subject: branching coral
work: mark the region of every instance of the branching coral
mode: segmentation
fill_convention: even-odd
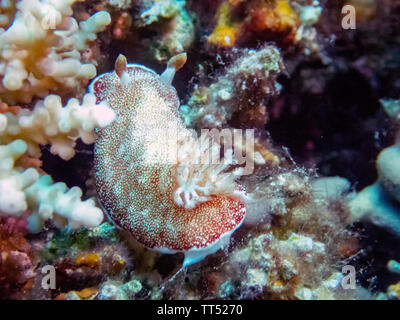
[[[94,143],[94,128],[105,127],[115,119],[115,113],[104,103],[96,103],[96,98],[90,94],[84,95],[82,104],[76,99],[70,99],[64,107],[60,95],[47,95],[52,90],[65,97],[67,93],[82,93],[88,80],[96,75],[95,60],[88,60],[88,55],[84,54],[99,32],[111,21],[108,12],[99,12],[79,24],[72,16],[72,4],[78,0],[52,1],[23,0],[16,3],[16,7],[2,2],[2,18],[14,18],[13,24],[6,30],[0,29],[0,100],[0,132],[0,280],[2,288],[1,295],[10,298],[26,287],[26,281],[35,276],[33,261],[29,243],[24,238],[26,231],[37,232],[41,230],[45,221],[52,219],[53,225],[63,229],[67,224],[72,229],[98,226],[103,219],[102,209],[97,208],[93,199],[82,201],[82,190],[76,186],[70,189],[63,183],[53,183],[52,178],[41,169],[41,146],[51,144],[51,153],[59,155],[64,160],[71,159],[75,153],[74,147],[78,138],[82,139],[84,143]],[[7,105],[16,102],[30,103],[34,98],[36,103],[31,108]],[[5,27],[10,23],[3,19],[0,24]],[[23,229],[13,227],[25,223]],[[38,101],[36,97],[46,97]]]
[[[77,186],[69,190],[64,183],[58,183],[52,184],[51,177],[46,175],[40,176],[39,172],[33,168],[25,169],[18,167],[14,167],[15,160],[27,151],[27,144],[21,140],[16,140],[6,145],[0,147],[1,158],[0,165],[0,211],[2,215],[7,215],[20,216],[28,209],[30,213],[29,220],[29,229],[34,232],[39,231],[47,219],[54,218],[54,223],[61,227],[68,221],[68,225],[72,228],[77,228],[81,226],[85,226],[90,227],[99,225],[104,217],[101,209],[97,208],[92,200],[81,201],[82,192]]]
[[[45,97],[50,91],[67,92],[75,92],[96,75],[96,61],[82,62],[82,53],[86,50],[88,45],[96,39],[96,33],[101,32],[110,22],[110,15],[106,12],[99,12],[79,24],[72,16],[72,4],[79,0],[68,0],[60,1],[48,0],[44,1],[32,0],[24,0],[17,3],[17,11],[12,25],[6,31],[0,28],[0,54],[1,58],[0,69],[1,84],[0,89],[0,98],[9,103],[23,102],[28,104],[34,96]]]
[[[15,5],[15,1],[13,0],[4,0],[6,1],[1,1],[0,6],[0,28],[7,28],[12,22],[16,10]]]
[[[12,141],[16,139],[23,139],[28,145],[28,155],[39,158],[41,154],[39,146],[50,144],[52,153],[58,155],[65,160],[71,159],[75,155],[74,147],[78,138],[81,138],[84,143],[89,144],[94,143],[94,128],[98,127],[103,128],[113,121],[115,117],[115,113],[104,103],[96,104],[96,97],[90,94],[86,94],[81,105],[77,99],[70,99],[64,108],[60,97],[55,95],[49,95],[43,100],[38,101],[32,110],[26,109],[21,109],[16,115],[10,112],[4,114],[0,114],[0,142],[4,144]]]

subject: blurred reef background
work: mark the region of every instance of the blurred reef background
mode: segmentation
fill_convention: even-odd
[[[396,0],[124,0],[7,0],[0,3],[0,299],[64,299],[68,300],[179,299],[400,299],[400,2]],[[106,218],[97,199],[93,178],[93,144],[96,138],[95,130],[108,126],[116,118],[112,109],[88,92],[88,84],[97,75],[114,70],[114,64],[119,54],[125,55],[129,63],[141,64],[161,74],[170,58],[182,52],[187,52],[188,61],[175,77],[173,84],[181,101],[179,113],[186,126],[193,129],[255,129],[254,172],[239,179],[254,200],[246,206],[246,221],[232,236],[229,246],[182,270],[183,254],[161,254],[145,248]],[[57,274],[55,290],[44,290],[42,267],[53,265]],[[342,9],[347,4],[356,9],[356,29],[344,29]],[[345,276],[341,268],[354,265],[356,273],[356,289],[342,287]]]

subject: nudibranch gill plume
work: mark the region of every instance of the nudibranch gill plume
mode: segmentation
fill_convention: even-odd
[[[186,54],[182,53],[171,58],[165,71],[160,75],[142,65],[128,64],[124,56],[120,54],[115,65],[115,71],[98,76],[90,86],[90,91],[95,94],[98,100],[107,102],[117,115],[116,120],[105,128],[98,130],[95,145],[95,178],[97,191],[100,202],[110,218],[120,227],[130,232],[139,242],[148,247],[164,253],[184,252],[185,256],[184,266],[200,261],[206,256],[215,252],[227,243],[231,235],[243,222],[245,215],[245,204],[236,182],[237,177],[241,175],[240,168],[227,172],[225,163],[200,163],[199,158],[213,155],[213,150],[209,147],[207,139],[201,139],[186,128],[178,113],[179,101],[175,88],[171,85],[174,74],[186,63]]]

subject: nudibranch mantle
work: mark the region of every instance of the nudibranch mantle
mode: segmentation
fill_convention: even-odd
[[[200,261],[206,256],[215,252],[229,242],[230,236],[243,222],[245,215],[245,203],[238,195],[235,179],[241,173],[237,170],[229,173],[223,172],[227,167],[223,164],[202,165],[190,163],[190,159],[207,155],[211,152],[185,126],[178,113],[179,101],[175,88],[171,84],[174,74],[186,62],[186,54],[180,54],[169,61],[167,68],[161,76],[144,66],[126,63],[126,58],[121,55],[117,59],[115,71],[98,76],[91,84],[89,90],[96,95],[98,101],[106,101],[117,114],[116,120],[105,128],[97,130],[97,138],[95,144],[95,176],[96,188],[100,202],[108,215],[118,226],[130,232],[139,242],[148,247],[164,253],[184,252],[185,256],[184,266]],[[176,157],[169,155],[174,154],[173,148],[177,148]]]

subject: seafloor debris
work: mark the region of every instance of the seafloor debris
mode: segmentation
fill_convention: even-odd
[[[21,0],[0,2],[0,299],[116,300],[171,299],[400,299],[400,179],[399,110],[400,38],[397,31],[399,12],[394,1],[234,0]],[[342,6],[351,5],[356,11],[355,29],[344,28]],[[57,273],[54,284],[45,286],[46,270]]]

